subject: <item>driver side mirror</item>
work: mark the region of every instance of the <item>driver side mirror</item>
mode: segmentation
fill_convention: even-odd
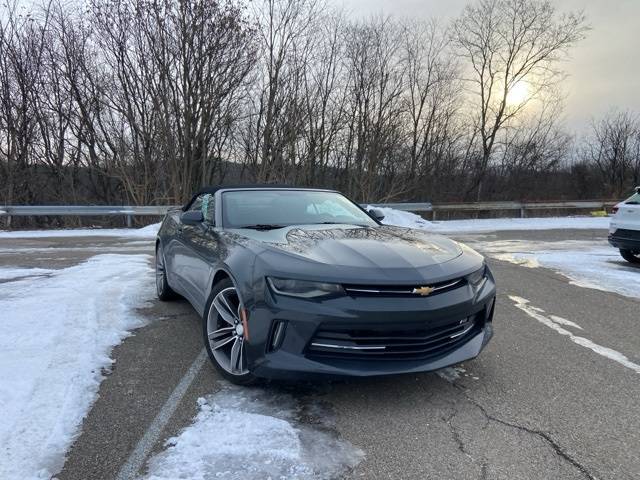
[[[199,210],[188,210],[190,211],[183,212],[180,217],[182,223],[186,225],[196,225],[204,221],[203,212]]]
[[[375,208],[373,208],[368,210],[368,212],[372,217],[378,221],[382,221],[385,217],[384,213],[379,209]]]

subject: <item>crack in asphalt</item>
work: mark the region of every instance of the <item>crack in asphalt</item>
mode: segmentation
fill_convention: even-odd
[[[543,431],[534,429],[504,420],[492,415],[476,400],[470,396],[465,388],[452,382],[453,387],[460,391],[470,403],[480,410],[484,417],[489,421],[493,422],[525,432],[543,439],[554,451],[557,455],[578,470],[583,476],[589,480],[598,480],[598,478],[591,474],[586,467],[581,464],[569,454],[547,433]],[[484,464],[483,476],[480,478],[486,478],[486,464]],[[449,423],[450,429],[451,424]]]
[[[486,463],[481,464],[480,480],[485,480],[487,479],[488,471],[488,464]]]
[[[454,406],[452,413],[448,417],[443,419],[448,426],[450,430],[454,441],[457,445],[459,451],[471,459],[474,464],[477,464],[476,460],[471,453],[466,450],[464,442],[460,434],[457,429],[453,424],[453,420],[458,413],[458,409]],[[480,473],[479,480],[486,480],[488,472],[488,465],[486,461],[483,461],[480,465]]]
[[[448,418],[443,419],[448,426],[451,432],[453,439],[457,446],[459,451],[469,457],[474,462],[473,456],[468,452],[467,452],[463,441],[458,431],[452,422],[454,417],[456,416],[458,412],[457,408],[454,407],[453,411]]]

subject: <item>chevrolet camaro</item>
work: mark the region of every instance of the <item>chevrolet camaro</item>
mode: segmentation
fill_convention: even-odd
[[[330,190],[253,185],[202,188],[184,207],[168,211],[156,240],[156,289],[161,301],[181,296],[186,298],[202,318],[203,343],[213,364],[228,380],[245,385],[259,377],[289,379],[315,377],[371,376],[432,371],[476,357],[494,334],[492,326],[496,289],[494,279],[482,256],[465,245],[428,231],[381,224],[384,217],[379,209],[366,210],[338,192]]]

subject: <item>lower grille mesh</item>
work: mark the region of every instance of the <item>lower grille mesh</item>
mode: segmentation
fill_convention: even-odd
[[[464,319],[449,322],[435,326],[418,327],[414,324],[400,326],[396,324],[361,327],[333,326],[324,325],[320,327],[311,341],[307,349],[307,355],[347,359],[419,359],[440,356],[462,344],[478,332],[480,327],[475,315]]]

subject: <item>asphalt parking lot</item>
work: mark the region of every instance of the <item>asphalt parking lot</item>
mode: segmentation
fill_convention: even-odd
[[[494,338],[478,359],[439,373],[325,383],[294,384],[268,383],[259,387],[267,395],[285,394],[299,403],[298,425],[319,429],[354,446],[365,454],[356,466],[331,475],[340,479],[640,479],[640,372],[633,369],[640,364],[640,300],[572,284],[566,277],[545,268],[532,269],[496,260],[489,260],[499,287]],[[191,423],[198,410],[198,398],[214,393],[225,386],[203,355],[200,320],[186,301],[166,303],[152,301],[139,310],[150,321],[113,350],[114,365],[100,386],[98,399],[90,410],[58,476],[59,480],[124,479],[144,474],[148,458],[164,450],[166,441]],[[0,239],[0,265],[61,268],[76,264],[98,253],[152,253],[152,241],[94,237],[54,239]],[[503,232],[459,237],[472,243],[519,239],[559,242],[604,238],[606,232],[598,230],[553,230],[534,232]],[[617,359],[602,347],[625,355],[626,362]]]

